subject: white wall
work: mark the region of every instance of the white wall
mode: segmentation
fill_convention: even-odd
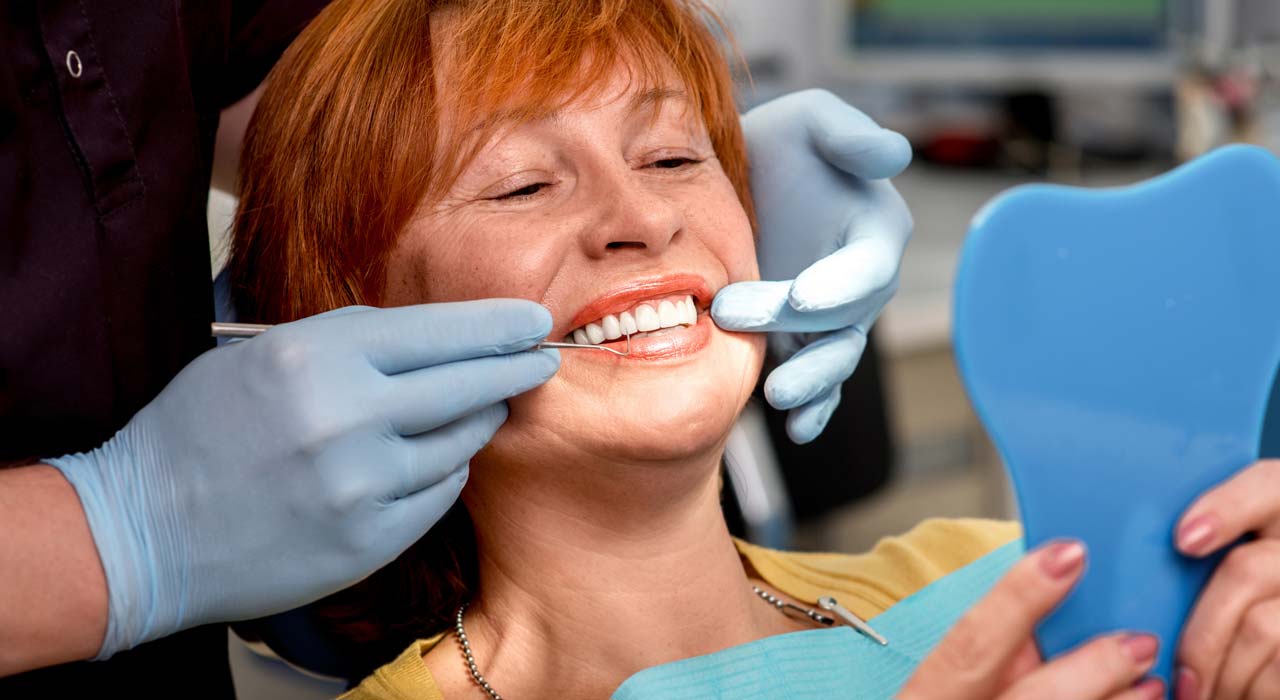
[[[784,78],[777,87],[783,89],[814,86],[820,73],[820,61],[817,50],[817,21],[823,0],[720,0],[719,5],[748,61],[765,58],[782,60],[785,70]]]

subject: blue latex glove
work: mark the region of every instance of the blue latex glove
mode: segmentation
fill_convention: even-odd
[[[489,441],[508,415],[504,399],[546,382],[560,366],[555,351],[519,352],[543,340],[551,328],[551,315],[536,303],[518,300],[487,300],[384,309],[352,307],[277,327],[256,338],[210,351],[197,358],[108,442],[92,452],[47,461],[68,477],[82,502],[106,575],[110,595],[107,631],[98,659],[194,625],[262,616],[305,604],[353,583],[390,561],[425,533],[454,502],[467,477],[468,460]]]
[[[840,385],[852,374],[865,347],[867,332],[897,287],[899,263],[914,223],[904,201],[887,179],[900,173],[911,161],[910,145],[902,135],[880,128],[870,118],[824,90],[810,90],[787,95],[755,108],[742,118],[751,164],[752,189],[759,223],[758,257],[764,282],[737,283],[720,291],[711,309],[714,321],[728,331],[771,331],[770,348],[783,363],[768,376],[764,392],[771,406],[790,411],[787,422],[788,435],[797,443],[810,442],[820,434],[840,400]]]

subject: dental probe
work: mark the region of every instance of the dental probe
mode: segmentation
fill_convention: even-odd
[[[627,347],[625,352],[617,350],[597,344],[583,344],[545,341],[534,347],[537,349],[549,348],[570,349],[593,349],[607,351],[619,356],[629,356],[631,351],[630,334],[625,334]]]
[[[215,322],[210,325],[212,337],[240,339],[256,337],[273,326],[269,324],[256,324]],[[629,356],[631,351],[630,334],[626,334],[627,348],[625,352],[597,344],[581,344],[545,341],[536,345],[534,349],[552,348],[565,349],[586,349],[606,351],[622,357]]]

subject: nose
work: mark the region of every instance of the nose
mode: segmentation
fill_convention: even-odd
[[[678,201],[656,190],[649,183],[637,182],[640,177],[628,172],[597,180],[590,196],[596,199],[600,213],[583,229],[582,240],[587,255],[594,258],[602,258],[623,252],[653,256],[663,253],[682,232],[685,226],[683,210]]]

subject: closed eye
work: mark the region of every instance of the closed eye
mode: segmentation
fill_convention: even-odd
[[[518,189],[493,197],[494,200],[506,200],[527,198],[536,195],[544,188],[550,185],[550,183],[542,183],[540,182],[527,185]]]
[[[650,167],[662,169],[676,169],[690,165],[694,165],[703,162],[702,160],[682,157],[667,158],[656,161],[650,164]]]

